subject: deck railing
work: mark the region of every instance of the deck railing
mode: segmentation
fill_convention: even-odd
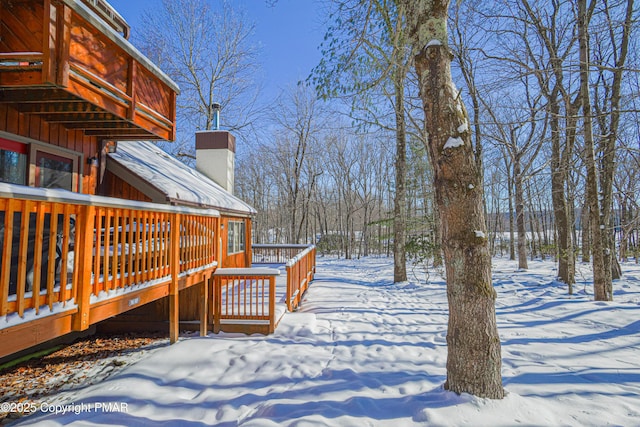
[[[286,263],[287,279],[287,288],[286,301],[288,310],[293,311],[299,307],[303,294],[307,289],[314,276],[316,267],[316,249],[315,245],[311,245],[291,259]]]
[[[252,264],[284,264],[308,247],[310,245],[298,244],[252,244]]]
[[[72,193],[61,190],[40,189],[0,183],[0,334],[36,319],[64,314],[71,317],[71,321],[58,326],[58,336],[71,331],[85,330],[92,324],[158,298],[170,295],[171,338],[174,342],[178,334],[177,297],[179,289],[208,280],[216,266],[218,212],[214,210],[201,210]],[[48,334],[36,331],[34,336],[53,337]],[[3,347],[0,357],[11,352]]]
[[[252,244],[253,259],[253,263],[258,264],[286,264],[287,278],[286,302],[288,311],[293,311],[299,307],[302,297],[313,277],[315,273],[316,261],[316,249],[315,245],[287,244]]]
[[[269,334],[274,332],[276,323],[275,286],[275,277],[280,274],[277,269],[263,268],[220,268],[214,272],[214,324],[213,329],[216,334],[221,331],[230,332],[258,332]]]

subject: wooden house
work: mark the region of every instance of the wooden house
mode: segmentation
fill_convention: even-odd
[[[173,140],[175,136],[175,112],[178,86],[126,39],[130,27],[105,0],[0,0],[0,343],[0,358],[60,336],[89,329],[94,324],[161,298],[168,298],[171,341],[178,339],[179,294],[196,285],[202,298],[201,331],[206,332],[208,283],[218,264],[220,216],[218,210],[146,202],[134,193],[119,193],[106,182],[108,157],[119,141]]]
[[[161,321],[168,326],[171,342],[177,341],[180,321],[197,319],[201,335],[206,334],[212,321],[213,329],[270,333],[275,329],[275,273],[268,269],[246,270],[251,264],[251,220],[256,211],[232,195],[235,139],[226,131],[196,133],[197,172],[162,152],[149,140],[174,140],[177,85],[127,41],[129,26],[105,0],[0,0],[0,361],[55,338],[79,332],[84,333],[105,320],[127,313],[136,313],[126,327]],[[287,301],[297,301],[312,277],[315,259],[296,264],[295,285],[287,285]]]

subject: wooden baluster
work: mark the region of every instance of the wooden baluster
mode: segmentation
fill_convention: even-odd
[[[100,259],[102,255],[101,252],[103,246],[102,239],[103,217],[103,209],[97,207],[95,210],[96,215],[95,228],[94,235],[95,233],[95,238],[93,244],[93,274],[94,272],[93,281],[93,293],[98,295],[101,289],[100,284],[100,271],[101,267],[100,263]]]
[[[130,286],[137,282],[139,278],[138,271],[140,264],[140,237],[139,233],[140,227],[140,216],[138,211],[131,211],[131,221],[129,224],[129,279],[127,282]]]
[[[4,200],[4,210],[5,214],[4,221],[4,239],[2,251],[3,257],[1,261],[2,265],[0,272],[0,316],[8,314],[8,301],[9,287],[11,268],[11,257],[13,246],[13,238],[14,216],[15,208],[19,201],[12,199]]]
[[[69,204],[65,204],[62,210],[64,219],[62,223],[62,251],[60,255],[60,301],[66,301],[69,299],[67,293],[67,259],[69,259],[69,244],[71,240],[71,207]]]
[[[17,313],[23,318],[25,306],[25,291],[27,284],[27,266],[29,227],[30,213],[32,209],[34,202],[30,201],[25,201],[22,210],[20,230],[20,243],[18,259],[17,290],[16,295],[17,301]]]
[[[169,241],[169,235],[170,231],[169,226],[168,214],[164,214],[163,231],[163,276],[169,275],[169,252],[170,248]]]
[[[32,270],[33,277],[32,280],[32,298],[31,305],[35,310],[36,314],[39,314],[40,300],[41,275],[42,267],[42,256],[44,231],[45,211],[45,205],[41,202],[36,202],[35,206],[36,212],[34,255]],[[54,242],[50,242],[50,244],[55,244],[55,240]]]
[[[54,202],[51,207],[49,235],[49,246],[47,256],[49,261],[47,271],[46,288],[47,290],[45,303],[49,306],[50,310],[53,309],[55,280],[56,276],[57,247],[57,234],[58,224],[59,204]],[[63,284],[62,277],[61,275],[60,286],[60,294],[62,297],[62,290],[65,286]],[[60,261],[62,263],[67,261],[61,256]]]
[[[127,245],[128,242],[127,237],[128,234],[127,229],[127,224],[129,219],[128,210],[121,209],[120,222],[120,247],[121,245],[120,253],[119,268],[120,286],[123,288],[127,286],[127,282],[125,278],[125,272],[128,271],[127,266],[127,258],[128,254]]]
[[[150,262],[149,258],[150,242],[150,230],[149,211],[143,211],[142,215],[143,219],[142,224],[143,228],[142,247],[141,253],[142,259],[142,281],[146,283],[149,279],[149,272]]]
[[[161,222],[160,213],[156,212],[154,214],[154,237],[153,241],[154,255],[154,278],[160,277],[161,260],[160,233],[160,226]]]
[[[111,255],[111,264],[112,288],[116,290],[119,286],[119,268],[118,264],[119,258],[119,235],[120,209],[113,209],[112,226],[113,232],[112,245],[113,249]]]

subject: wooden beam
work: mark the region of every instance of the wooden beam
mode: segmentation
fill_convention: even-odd
[[[124,294],[92,305],[89,316],[89,323],[94,324],[101,321],[115,316],[167,296],[169,285],[165,282],[154,286],[137,291]]]
[[[102,130],[109,131],[127,129],[125,130],[134,129],[139,129],[133,125],[122,120],[114,120],[106,115],[105,116],[86,118],[81,117],[71,118],[65,118],[65,120],[58,119],[56,120],[48,120],[48,121],[61,124],[70,129],[81,129]]]
[[[7,356],[57,337],[64,335],[73,331],[72,324],[72,315],[76,312],[76,308],[72,308],[67,311],[49,316],[41,316],[29,322],[4,329],[0,329],[0,340],[3,344],[0,347],[0,358]]]
[[[160,139],[159,137],[143,129],[135,128],[129,129],[122,129],[100,130],[88,130],[84,133],[89,136],[94,136],[108,138],[117,138],[136,137],[140,137],[150,139]]]
[[[81,102],[87,102],[67,92],[53,88],[49,89],[40,88],[34,89],[20,88],[18,89],[4,88],[0,93],[0,103],[22,104],[23,103],[38,103],[59,102],[63,101],[68,102],[72,101]]]
[[[31,114],[68,114],[72,113],[99,114],[104,114],[104,110],[85,101],[75,99],[56,102],[30,103],[17,103],[12,107],[21,112]]]

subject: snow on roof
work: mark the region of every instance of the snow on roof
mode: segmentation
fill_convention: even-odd
[[[193,204],[225,211],[243,214],[254,214],[258,211],[230,193],[206,176],[176,159],[149,141],[118,141],[116,153],[109,153],[110,160],[114,161],[136,176],[147,182],[160,192],[165,194],[167,199],[178,203]]]

